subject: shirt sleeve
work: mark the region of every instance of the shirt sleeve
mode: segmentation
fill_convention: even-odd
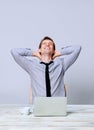
[[[11,53],[15,61],[25,70],[29,73],[29,70],[30,60],[26,57],[31,56],[32,56],[33,51],[32,53],[31,49],[27,48],[13,48],[11,51]]]
[[[62,48],[61,53],[63,57],[64,55],[64,71],[65,71],[75,62],[78,57],[81,50],[81,46],[79,45],[72,45],[74,46],[69,46]]]

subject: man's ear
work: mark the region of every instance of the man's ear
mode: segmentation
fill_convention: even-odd
[[[55,50],[52,55],[53,57],[55,53]]]
[[[41,50],[39,48],[38,50],[41,55]]]

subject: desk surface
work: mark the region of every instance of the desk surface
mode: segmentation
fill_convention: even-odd
[[[24,106],[14,105],[0,105],[0,130],[94,130],[94,105],[67,105],[67,116],[63,117],[35,117],[31,115],[22,115],[21,116],[20,111],[23,107]]]

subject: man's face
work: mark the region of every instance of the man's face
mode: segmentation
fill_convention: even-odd
[[[42,42],[40,50],[41,54],[52,54],[50,55],[54,54],[54,50],[55,52],[54,47],[54,43],[50,40],[46,39],[48,40],[45,40]]]

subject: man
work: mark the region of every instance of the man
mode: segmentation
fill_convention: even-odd
[[[31,80],[32,90],[32,105],[34,102],[34,97],[39,96],[65,96],[64,81],[64,75],[67,69],[74,63],[78,56],[81,50],[81,46],[77,45],[64,47],[61,49],[61,52],[56,51],[55,46],[54,40],[47,36],[41,40],[38,51],[34,52],[30,49],[26,48],[13,49],[11,50],[11,54],[12,54],[15,60],[23,69],[27,71],[30,76]],[[49,69],[48,72],[49,70],[50,87],[48,87],[49,85],[47,85],[48,81],[46,81],[46,74],[45,72],[46,64],[50,64],[48,66]],[[27,56],[31,56],[31,59],[28,59]]]

